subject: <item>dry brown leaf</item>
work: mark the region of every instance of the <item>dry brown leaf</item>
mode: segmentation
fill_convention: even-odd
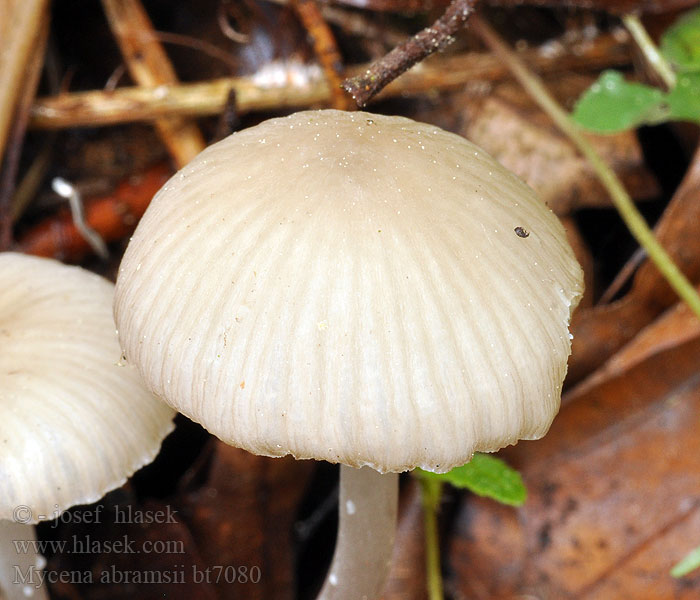
[[[297,509],[314,465],[313,461],[296,461],[290,458],[274,459],[259,457],[215,441],[208,461],[200,461],[194,480],[206,476],[204,484],[190,481],[189,492],[183,491],[169,501],[138,502],[127,486],[108,495],[100,513],[94,504],[63,516],[64,523],[53,529],[42,529],[41,540],[66,540],[67,547],[50,558],[47,573],[93,573],[92,584],[77,576],[51,586],[52,598],[106,600],[134,597],[147,600],[166,597],[178,600],[225,600],[230,598],[277,599],[294,598],[295,584],[292,544],[292,531]],[[137,515],[169,515],[159,522],[137,523]],[[100,515],[97,523],[81,523],[80,514]],[[75,552],[87,544],[94,544],[89,551]]]
[[[115,600],[131,595],[142,600],[154,600],[165,597],[175,600],[220,600],[216,588],[211,582],[195,582],[195,573],[204,573],[209,565],[201,557],[197,542],[181,519],[181,513],[171,504],[153,501],[141,505],[129,492],[126,487],[109,494],[102,503],[74,509],[63,515],[60,523],[52,523],[40,531],[40,539],[53,543],[66,543],[65,548],[49,557],[46,573],[52,600],[66,599]],[[155,520],[156,513],[161,523],[138,523],[148,515]]]
[[[669,568],[700,541],[700,441],[697,424],[700,420],[700,336],[688,339],[667,323],[682,324],[682,317],[671,314],[640,336],[640,352],[628,355],[627,368],[572,391],[548,435],[542,441],[522,443],[505,453],[509,461],[520,469],[530,493],[526,506],[515,511],[472,497],[459,510],[449,556],[457,597],[493,599],[532,597],[562,600],[616,600],[623,597],[638,600],[689,599],[698,597],[700,574],[678,581],[669,576]]]
[[[700,321],[685,303],[679,302],[650,324],[641,330],[638,335],[622,348],[603,365],[569,392],[566,398],[570,401],[577,396],[609,379],[625,375],[628,370],[664,352],[694,341],[700,338]],[[678,376],[683,378],[683,373],[678,372]]]
[[[187,496],[182,503],[183,517],[197,543],[204,563],[208,565],[230,565],[260,568],[260,582],[234,585],[221,580],[217,587],[221,599],[241,597],[252,600],[273,598],[281,600],[293,597],[295,585],[292,545],[292,529],[297,509],[314,466],[313,461],[297,461],[289,457],[275,459],[257,456],[217,441],[208,482],[203,488]]]
[[[639,269],[634,278],[631,290],[621,299],[613,303],[582,310],[575,313],[572,324],[573,340],[572,356],[569,365],[569,377],[571,381],[579,380],[601,364],[629,340],[643,327],[676,301],[677,297],[655,266],[647,260]],[[700,196],[700,149],[696,154],[689,170],[655,229],[656,237],[691,281],[696,282],[700,279]]]
[[[568,139],[556,130],[549,119],[543,119],[533,106],[524,101],[517,105],[497,97],[490,96],[471,111],[471,117],[464,128],[463,135],[481,146],[503,164],[525,180],[558,215],[566,215],[579,208],[611,206],[610,200],[595,176],[593,170]],[[594,136],[592,140],[596,148],[617,173],[636,199],[650,198],[658,189],[653,178],[643,166],[643,158],[639,144],[633,132],[629,131],[609,136]]]

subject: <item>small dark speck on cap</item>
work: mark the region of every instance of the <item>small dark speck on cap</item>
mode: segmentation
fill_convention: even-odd
[[[520,237],[523,238],[527,238],[530,234],[529,232],[522,227],[518,226],[514,228],[515,233]]]

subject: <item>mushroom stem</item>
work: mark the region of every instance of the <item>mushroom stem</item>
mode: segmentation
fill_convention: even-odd
[[[367,466],[359,469],[341,465],[340,476],[339,521],[338,535],[333,560],[318,600],[356,600],[360,598],[368,600],[379,598],[390,568],[396,528],[398,495],[398,475],[394,473],[381,474]]]
[[[36,600],[47,600],[48,596],[43,581],[43,568],[46,561],[37,551],[35,526],[7,520],[0,520],[0,600],[25,600],[29,598]]]

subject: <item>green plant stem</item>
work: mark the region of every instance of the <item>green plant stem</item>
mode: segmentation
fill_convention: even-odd
[[[608,192],[618,212],[632,234],[674,290],[688,305],[693,312],[700,318],[700,296],[657,240],[614,172],[600,156],[567,113],[548,92],[539,77],[529,71],[519,58],[513,53],[494,30],[477,15],[473,15],[471,23],[473,28],[487,45],[502,59],[514,76],[544,111],[553,119],[556,124],[590,162],[602,184]]]
[[[421,487],[424,521],[425,551],[426,559],[426,576],[428,596],[429,600],[444,600],[440,560],[440,549],[437,522],[437,514],[443,485],[440,481],[418,476]]]
[[[670,65],[663,56],[636,14],[627,14],[622,17],[622,21],[632,36],[648,62],[661,78],[669,90],[676,86],[676,76]]]
[[[683,577],[700,567],[700,547],[697,547],[689,553],[679,562],[674,566],[670,572],[671,576],[675,578]]]

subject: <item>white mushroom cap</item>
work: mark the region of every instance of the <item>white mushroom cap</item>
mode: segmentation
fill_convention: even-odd
[[[94,502],[110,490],[122,485],[134,471],[153,460],[163,439],[172,429],[173,411],[147,391],[134,367],[119,364],[120,350],[112,317],[113,285],[104,279],[77,267],[68,267],[53,260],[0,252],[0,491],[0,519],[13,519],[28,523],[49,519],[73,505]]]
[[[327,110],[297,113],[235,134],[202,152],[158,192],[127,249],[117,282],[115,314],[127,361],[137,365],[149,386],[168,403],[228,443],[259,455],[313,458],[396,472],[418,467],[440,472],[467,462],[475,451],[492,451],[521,439],[542,437],[557,411],[570,348],[569,317],[582,292],[582,274],[559,222],[526,185],[474,145],[457,135],[403,118]]]

